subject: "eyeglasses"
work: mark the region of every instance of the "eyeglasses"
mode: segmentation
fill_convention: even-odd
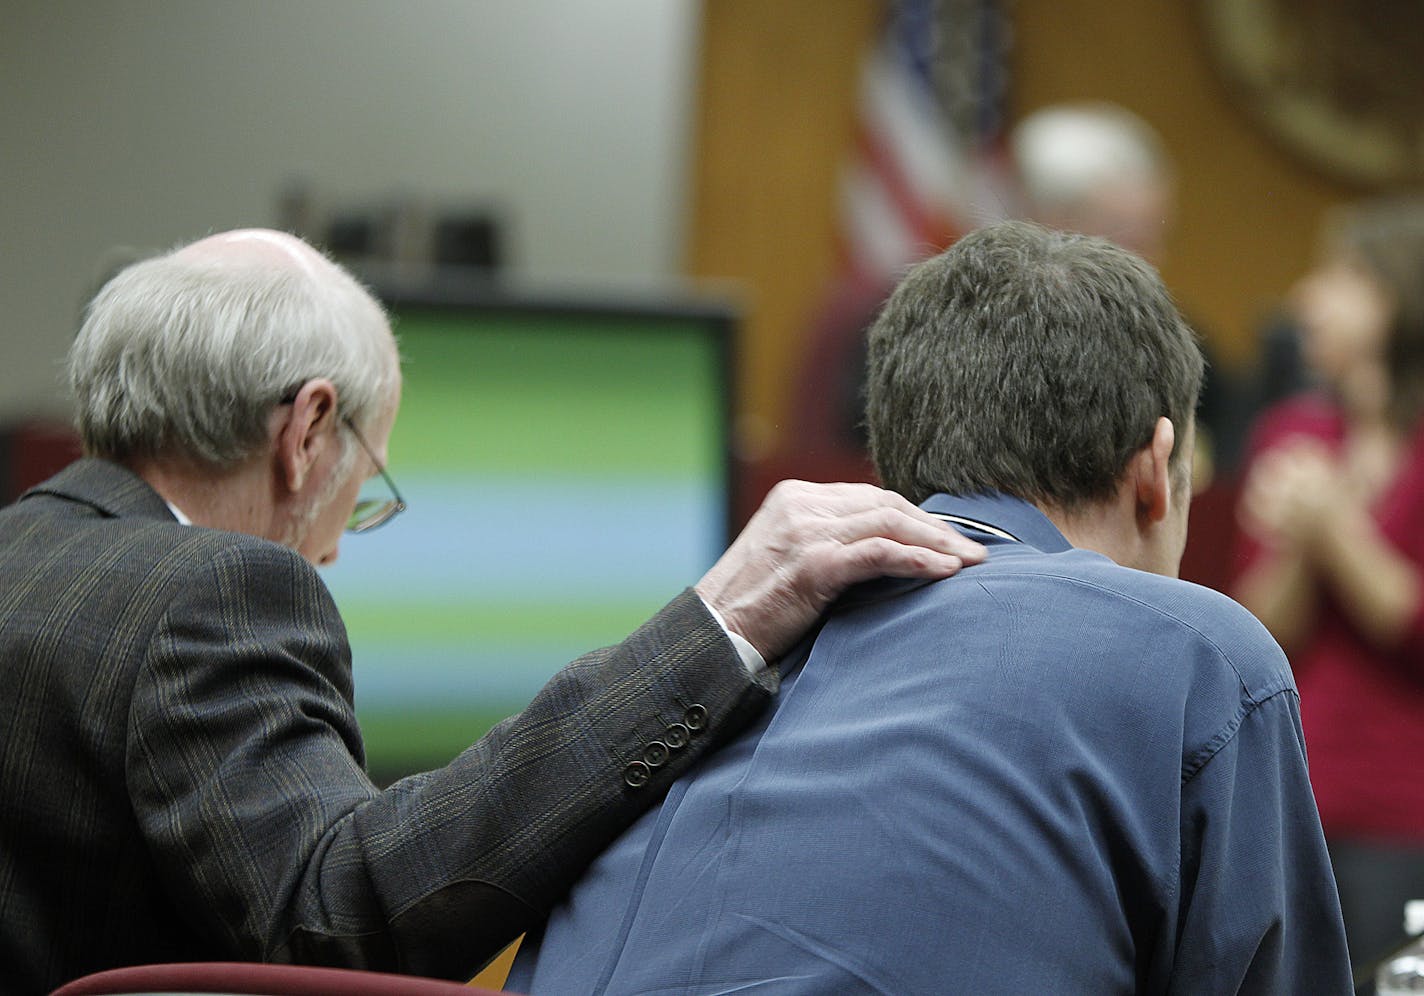
[[[376,528],[388,522],[407,507],[392,478],[374,452],[364,439],[348,416],[342,416],[342,421],[372,462],[390,493],[390,497],[366,498],[358,499],[348,520],[346,530],[352,533],[362,533]]]
[[[378,527],[388,522],[407,507],[392,478],[380,460],[358,431],[350,417],[343,415],[340,419],[370,459],[392,496],[381,498],[358,498],[345,528],[351,533],[362,533]],[[294,386],[279,400],[278,404],[286,405],[295,403],[299,387]]]

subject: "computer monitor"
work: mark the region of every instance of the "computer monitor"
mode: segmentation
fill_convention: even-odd
[[[727,303],[695,299],[603,300],[467,291],[416,292],[376,286],[392,316],[404,360],[401,411],[389,445],[389,467],[410,508],[386,527],[343,540],[340,559],[324,573],[348,626],[353,650],[357,706],[373,775],[385,779],[446,762],[500,719],[519,711],[554,672],[580,654],[623,638],[712,564],[728,542],[732,466],[729,444],[735,311]]]

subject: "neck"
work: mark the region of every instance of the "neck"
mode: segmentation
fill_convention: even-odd
[[[1335,387],[1337,396],[1353,429],[1382,428],[1392,428],[1389,407],[1390,388],[1389,377],[1383,364],[1376,361],[1361,361],[1340,377]]]
[[[271,492],[270,473],[261,457],[246,460],[232,467],[216,469],[206,464],[182,457],[148,457],[128,460],[125,464],[170,504],[181,510],[195,525],[270,537],[275,518]]]
[[[1128,566],[1133,558],[1133,545],[1106,515],[1101,514],[1096,508],[1069,513],[1060,509],[1044,507],[1040,509],[1075,548],[1091,550],[1108,557],[1117,563]]]
[[[1140,522],[1137,504],[1128,489],[1121,488],[1113,498],[1071,511],[1049,506],[1038,506],[1043,513],[1075,548],[1089,550],[1102,554],[1122,566],[1159,573],[1175,575],[1175,564],[1170,571],[1161,564],[1157,553],[1148,542]]]

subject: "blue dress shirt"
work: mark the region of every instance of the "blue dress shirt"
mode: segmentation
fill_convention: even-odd
[[[518,958],[509,988],[534,994],[915,993],[1348,993],[1352,989],[1338,902],[1309,782],[1295,687],[1285,657],[1253,616],[1215,591],[1118,566],[1099,554],[1073,548],[1037,508],[1007,496],[939,497],[925,504],[992,548],[987,562],[937,584],[884,580],[854,590],[784,666],[788,672],[774,712],[674,786],[668,797],[601,857]]]

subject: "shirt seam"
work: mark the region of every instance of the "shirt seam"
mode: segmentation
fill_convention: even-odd
[[[1193,623],[1174,614],[1160,606],[1118,589],[1106,586],[1090,580],[1061,574],[1038,571],[1013,570],[995,573],[992,577],[1034,577],[1084,587],[1124,601],[1136,604],[1196,635],[1207,646],[1230,668],[1237,681],[1244,699],[1254,706],[1282,692],[1294,691],[1293,684],[1268,684],[1263,687],[1253,691],[1230,655],[1218,642]],[[976,579],[982,584],[991,578],[982,574],[976,574]]]
[[[1296,697],[1297,693],[1293,688],[1283,688],[1258,700],[1251,700],[1246,708],[1240,710],[1230,722],[1198,749],[1183,766],[1182,785],[1184,789],[1218,753],[1236,737],[1246,718],[1273,700],[1283,695]]]

